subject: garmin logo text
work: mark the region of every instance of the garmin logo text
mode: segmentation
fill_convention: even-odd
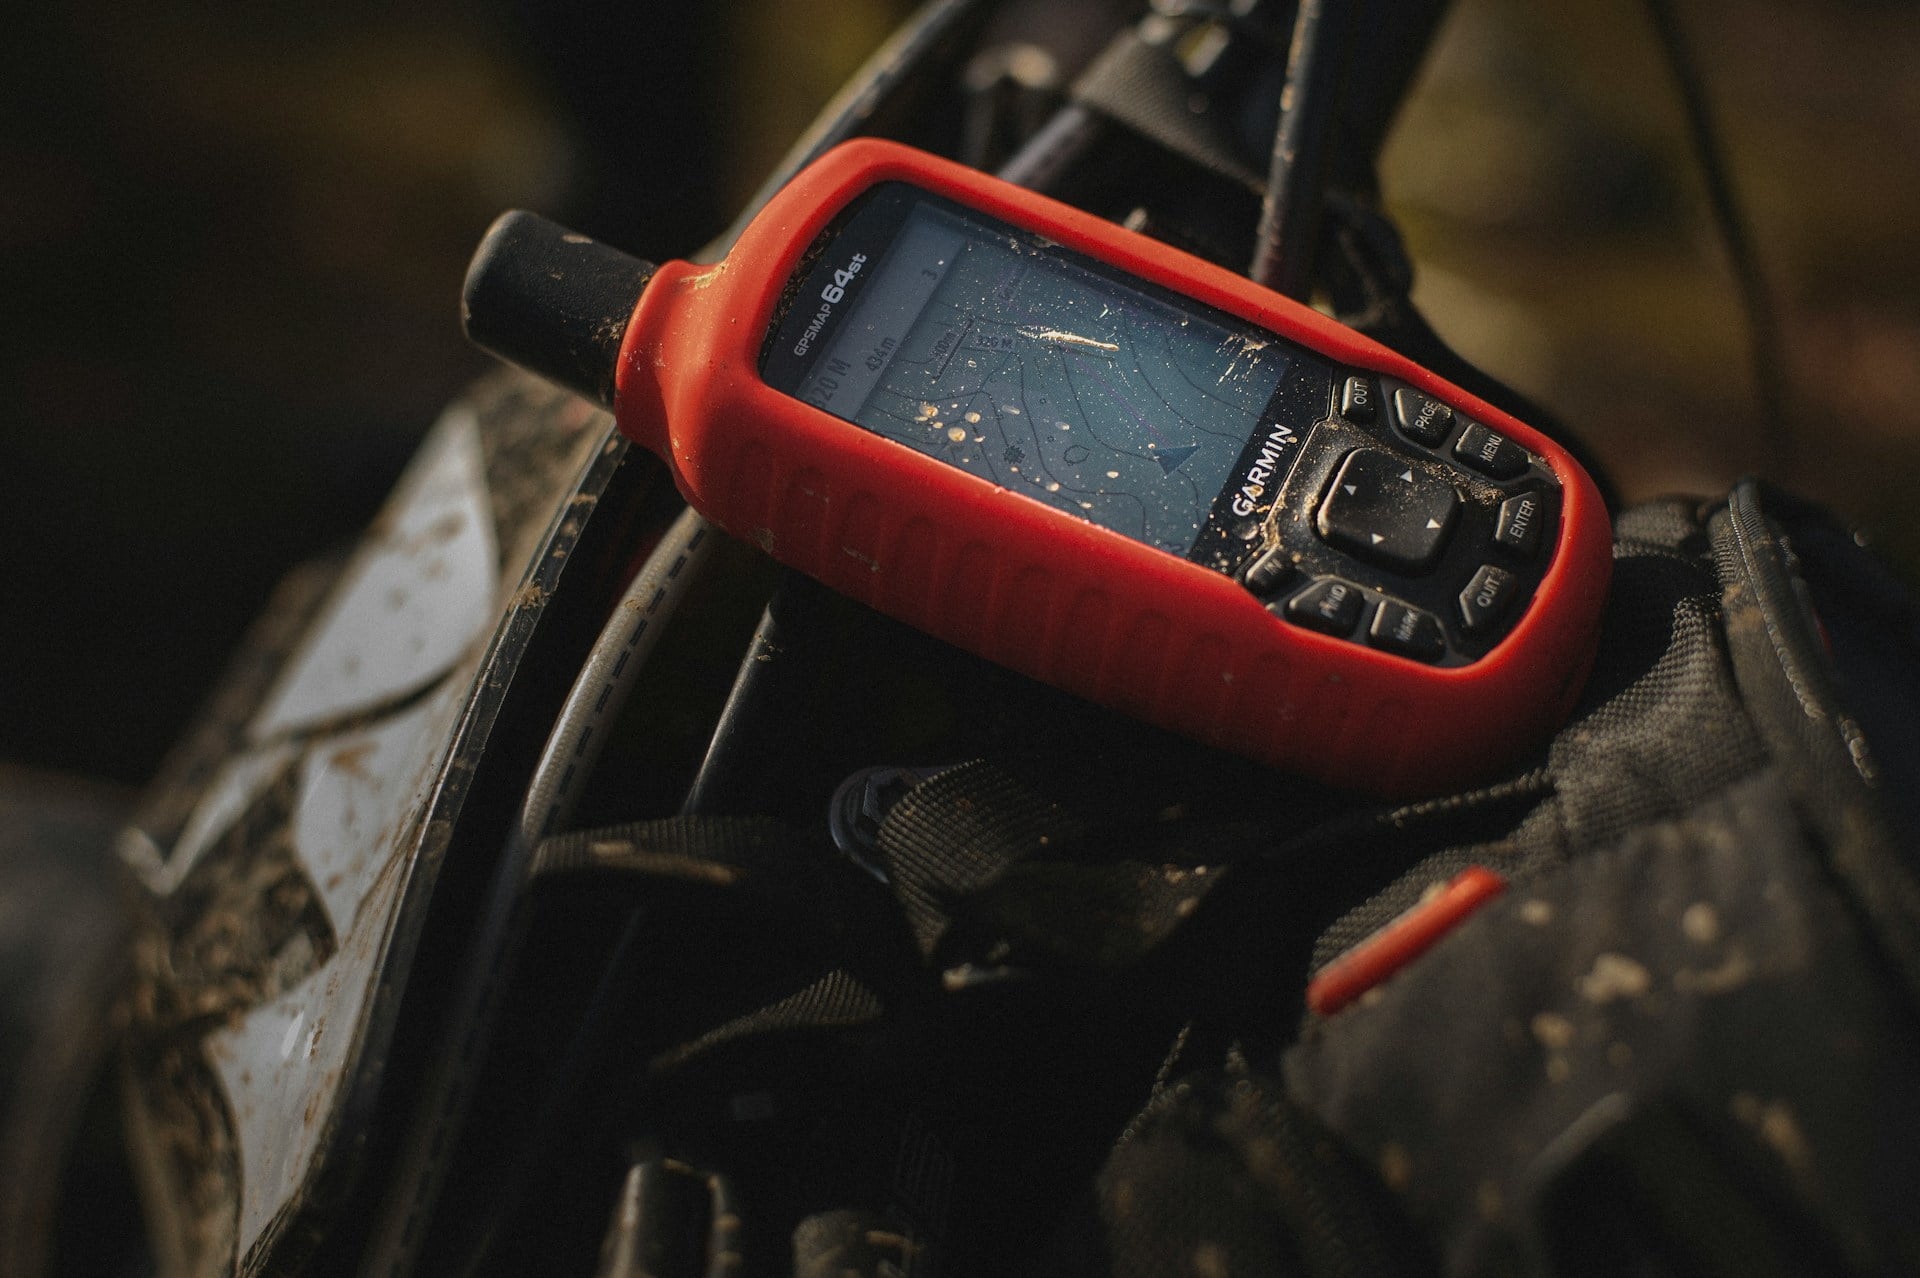
[[[867,261],[865,253],[855,253],[848,260],[847,265],[833,273],[832,282],[823,285],[820,294],[822,304],[801,335],[793,349],[794,356],[804,356],[819,335],[831,314],[834,306],[844,299],[847,287],[853,283]]]
[[[1252,516],[1256,511],[1273,478],[1276,469],[1283,453],[1298,442],[1298,438],[1289,426],[1277,423],[1269,433],[1259,452],[1248,469],[1244,483],[1232,500],[1231,509],[1236,516],[1243,518]]]

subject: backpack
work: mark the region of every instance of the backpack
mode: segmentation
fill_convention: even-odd
[[[537,891],[549,928],[623,893],[653,902],[656,966],[632,965],[620,1005],[653,1023],[610,1027],[595,1049],[625,1072],[626,1087],[586,1086],[596,1104],[543,1110],[548,1150],[578,1149],[617,1091],[627,1176],[603,1244],[601,1273],[768,1272],[819,1274],[1881,1274],[1920,1270],[1920,1033],[1920,908],[1910,786],[1920,683],[1913,603],[1847,529],[1787,495],[1749,481],[1718,502],[1663,500],[1622,512],[1601,657],[1574,718],[1524,769],[1477,790],[1395,806],[1314,791],[1180,744],[1106,725],[1035,748],[859,778],[854,861],[766,818],[687,816],[559,836],[539,849]],[[535,1256],[503,1244],[488,1254],[504,1273]],[[553,1197],[530,1189],[508,1202],[527,1215]]]

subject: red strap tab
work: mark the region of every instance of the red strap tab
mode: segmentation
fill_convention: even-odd
[[[1310,980],[1305,994],[1309,1008],[1318,1015],[1330,1015],[1379,984],[1426,951],[1444,935],[1487,902],[1506,891],[1506,879],[1482,866],[1471,866],[1448,882],[1440,891],[1423,900],[1327,965]]]

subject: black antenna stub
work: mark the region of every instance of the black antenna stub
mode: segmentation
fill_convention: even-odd
[[[463,289],[462,324],[469,339],[490,353],[611,408],[620,349],[634,309],[657,267],[532,213],[518,209],[501,215],[490,227],[471,261]]]

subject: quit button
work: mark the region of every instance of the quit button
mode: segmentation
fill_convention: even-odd
[[[1518,578],[1511,572],[1493,565],[1482,565],[1458,598],[1462,621],[1469,632],[1481,632],[1493,626],[1510,607],[1518,590]]]

